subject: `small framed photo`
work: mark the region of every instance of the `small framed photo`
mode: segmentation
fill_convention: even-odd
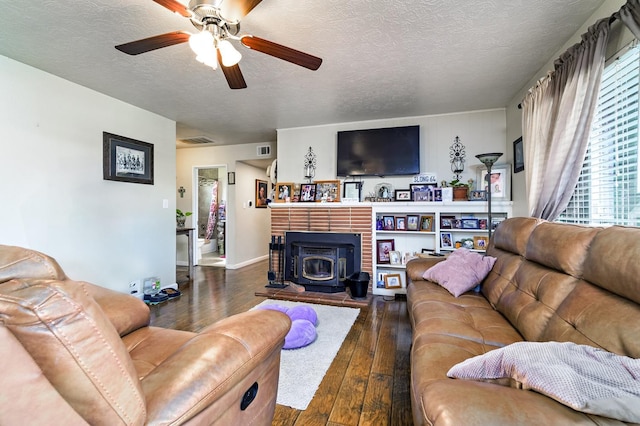
[[[305,183],[307,184],[301,184],[300,193],[300,202],[313,202],[315,201],[316,193],[316,184],[311,184]]]
[[[433,191],[437,185],[435,184],[410,184],[411,198],[414,201],[432,201],[433,195]]]
[[[400,231],[406,231],[407,229],[407,218],[404,216],[396,216],[395,219],[395,230]]]
[[[301,189],[301,184],[299,183],[294,183],[293,186],[293,190],[292,195],[291,202],[298,202],[300,201]]]
[[[360,201],[361,196],[362,182],[344,182],[343,187],[343,199],[351,201]]]
[[[500,164],[492,167],[490,178],[487,173],[487,169],[483,167],[478,167],[478,186],[477,190],[483,190],[487,191],[491,188],[491,196],[493,201],[511,201],[511,168],[510,164]]]
[[[487,236],[474,236],[473,239],[473,245],[474,249],[479,250],[486,250],[486,249],[488,245],[489,241]]]
[[[460,228],[463,229],[479,229],[479,220],[474,218],[462,218],[460,222]]]
[[[278,182],[276,185],[276,202],[279,203],[290,202],[293,195],[293,188],[294,184],[289,182],[283,183]]]
[[[420,231],[425,232],[431,232],[433,231],[434,221],[434,216],[432,215],[422,215],[420,219]]]
[[[435,188],[433,191],[433,201],[439,202],[444,201],[443,196],[443,189],[441,188]]]
[[[103,132],[103,179],[116,181],[154,185],[154,145],[149,143],[105,132]]]
[[[389,254],[390,260],[389,264],[394,265],[401,265],[402,263],[402,256],[400,251],[391,251]]]
[[[395,201],[411,201],[412,199],[411,195],[411,191],[407,189],[402,189],[404,190],[395,190],[395,195],[394,197]]]
[[[474,191],[470,191],[469,200],[472,201],[487,201],[487,191],[483,190],[472,190]]]
[[[316,201],[321,202],[340,202],[340,180],[329,180],[327,181],[316,181]]]
[[[386,263],[390,263],[390,254],[395,248],[395,244],[393,239],[388,240],[377,240],[377,263],[383,264]]]
[[[267,204],[268,182],[264,180],[256,179],[255,182],[256,187],[255,188],[255,208],[267,208]]]
[[[521,136],[513,142],[514,158],[514,163],[513,167],[514,171],[514,174],[520,172],[524,170],[524,155],[523,140]]]
[[[383,230],[387,230],[390,231],[395,230],[395,220],[394,216],[383,216]]]
[[[450,249],[454,248],[452,236],[452,234],[448,232],[444,232],[440,234],[441,244],[441,248],[446,249]]]
[[[401,274],[387,274],[384,278],[385,288],[390,289],[398,288],[402,288]]]
[[[456,219],[455,216],[440,216],[440,228],[443,229],[452,229],[455,227],[455,223]]]
[[[416,231],[419,229],[420,223],[420,216],[418,215],[407,215],[407,230],[410,231]]]

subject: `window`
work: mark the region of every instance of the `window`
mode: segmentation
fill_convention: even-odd
[[[590,133],[587,152],[576,188],[568,206],[557,221],[562,222],[596,225],[610,225],[614,224],[636,226],[640,226],[640,183],[638,179],[638,135],[639,93],[638,89],[639,77],[640,49],[635,44],[604,68],[597,108]]]

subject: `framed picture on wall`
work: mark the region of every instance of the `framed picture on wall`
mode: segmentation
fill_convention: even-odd
[[[523,140],[521,136],[513,142],[514,156],[514,173],[520,172],[524,170],[524,153]]]
[[[255,198],[255,208],[267,208],[267,204],[268,182],[264,180],[256,179]]]
[[[154,148],[153,144],[148,143],[106,132],[103,132],[103,179],[116,181],[154,185]]]

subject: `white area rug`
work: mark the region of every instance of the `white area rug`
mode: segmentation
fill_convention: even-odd
[[[261,306],[274,304],[289,307],[300,305],[306,305],[311,307],[316,311],[318,320],[316,341],[306,347],[290,350],[282,350],[278,393],[276,403],[300,410],[305,410],[313,397],[327,371],[360,312],[361,309],[268,299],[251,309]]]

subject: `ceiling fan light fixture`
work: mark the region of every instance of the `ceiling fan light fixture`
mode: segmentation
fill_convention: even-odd
[[[215,70],[218,68],[218,62],[216,52],[213,48],[196,56],[196,60],[208,66],[209,66]]]
[[[191,35],[189,39],[189,45],[196,55],[201,55],[205,54],[213,48],[214,38],[212,34],[206,30],[201,31],[201,32]]]
[[[241,53],[237,51],[233,45],[227,40],[222,40],[218,42],[218,47],[222,60],[222,64],[226,67],[230,67],[238,64],[242,57]]]

